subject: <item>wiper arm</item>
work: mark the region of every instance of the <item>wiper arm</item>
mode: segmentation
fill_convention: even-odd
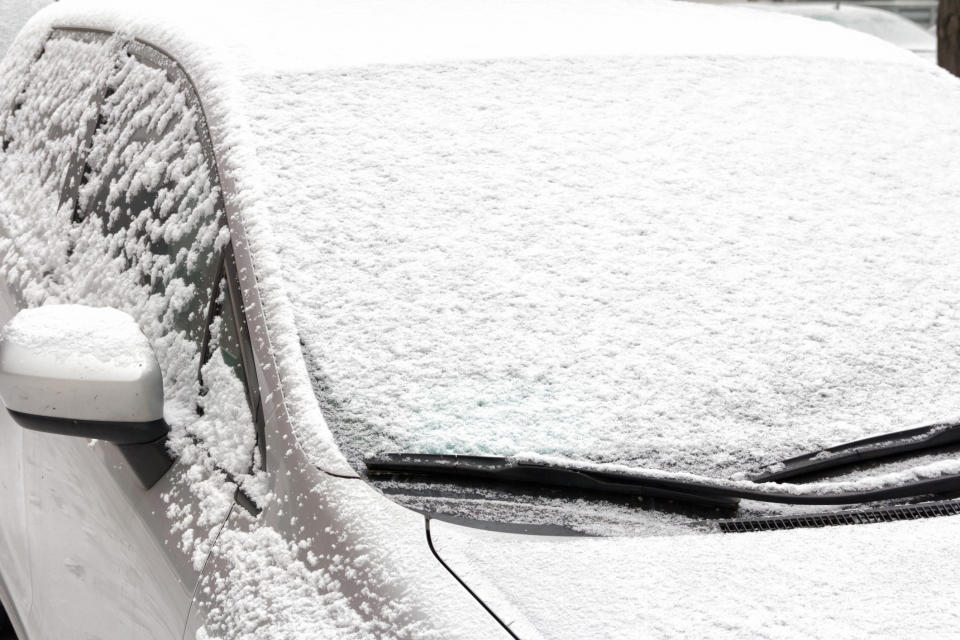
[[[735,496],[728,496],[711,492],[712,486],[692,487],[682,483],[666,481],[642,482],[633,477],[614,473],[585,471],[574,468],[519,461],[504,457],[443,454],[389,453],[364,460],[370,474],[391,473],[439,476],[447,475],[462,476],[505,482],[519,482],[550,486],[583,489],[637,496],[663,498],[690,502],[713,507],[736,507],[740,500]]]
[[[953,421],[913,428],[845,443],[788,459],[772,465],[770,470],[753,478],[757,482],[777,482],[818,472],[823,472],[847,466],[854,463],[899,455],[919,451],[933,449],[960,443],[960,422]]]
[[[722,484],[683,478],[675,478],[632,471],[623,472],[591,469],[498,457],[439,454],[389,453],[365,459],[367,469],[372,474],[391,473],[439,476],[447,475],[583,489],[646,497],[663,498],[714,507],[736,508],[740,499],[791,504],[851,504],[955,492],[960,491],[960,474],[942,476],[934,479],[922,480],[885,488],[841,492],[799,494],[774,487],[752,488],[744,484]]]

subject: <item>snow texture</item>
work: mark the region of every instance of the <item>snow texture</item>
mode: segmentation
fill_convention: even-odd
[[[149,345],[135,321],[127,314],[114,309],[89,307],[81,305],[57,305],[24,310],[3,327],[2,336],[5,341],[37,354],[49,362],[59,362],[65,367],[94,372],[103,370],[103,364],[110,365],[112,375],[138,376],[145,364],[151,362],[154,357]]]
[[[46,5],[51,4],[54,0],[0,0],[0,56],[1,58],[16,36],[19,30],[33,14]]]
[[[496,611],[506,606],[521,613],[515,619],[518,628],[534,627],[545,638],[800,638],[954,637],[960,614],[955,605],[960,589],[956,577],[960,562],[953,549],[959,523],[955,517],[924,521],[742,534],[677,536],[637,539],[604,539],[523,537],[483,532],[435,522],[430,525],[439,555]]]
[[[953,78],[918,65],[824,60],[647,57],[504,61],[364,69],[258,79],[247,103],[263,144],[258,151],[278,202],[274,225],[299,330],[320,397],[344,448],[358,455],[393,450],[510,455],[531,452],[724,477],[825,445],[959,413],[960,301],[953,276],[960,264],[951,239],[960,229],[953,140],[960,134],[952,111],[960,91]],[[312,122],[308,130],[289,127],[291,121]]]
[[[910,54],[876,39],[789,16],[659,1],[641,2],[610,0],[585,6],[576,0],[478,3],[472,1],[387,3],[371,0],[352,3],[318,3],[307,8],[299,3],[278,3],[268,8],[245,2],[229,13],[212,3],[189,3],[189,10],[178,14],[166,5],[130,7],[123,3],[81,2],[58,6],[43,17],[50,22],[130,31],[172,53],[189,71],[203,97],[222,172],[234,187],[224,196],[233,202],[257,271],[256,289],[264,308],[276,368],[284,384],[284,402],[301,444],[321,468],[342,474],[350,473],[318,407],[299,341],[305,309],[294,315],[291,302],[305,293],[290,264],[279,257],[287,239],[275,233],[291,226],[314,236],[333,213],[319,196],[331,186],[324,173],[330,168],[342,176],[343,168],[312,163],[347,161],[304,141],[322,136],[329,99],[310,89],[318,74],[321,87],[340,77],[347,92],[369,72],[389,84],[391,75],[381,66],[402,64],[397,73],[420,75],[433,86],[413,87],[397,106],[415,109],[417,95],[442,88],[431,75],[438,63],[467,59],[459,73],[482,65],[481,60],[503,60],[508,68],[525,67],[520,58],[569,58],[572,73],[598,56],[632,56],[637,65],[689,60],[723,69],[724,59],[734,65],[776,57],[766,65],[780,69],[821,61],[831,69],[861,68],[855,61],[873,60],[908,72],[917,61]],[[375,134],[381,114],[389,126],[392,107],[385,102],[353,134],[355,143]],[[382,195],[377,184],[355,185],[374,201]],[[476,95],[484,76],[463,85],[464,95]],[[390,424],[389,438],[414,428],[409,424]],[[447,127],[456,116],[457,94],[446,93],[452,101]],[[691,85],[676,84],[677,98],[689,97]],[[373,108],[377,103],[362,95],[356,109]],[[329,395],[335,402],[352,391],[345,386]],[[358,443],[340,439],[354,459]],[[653,88],[672,79],[666,75],[650,78]],[[657,94],[673,113],[670,94]],[[341,115],[349,116],[350,105],[335,105]],[[309,343],[306,355],[315,356],[319,346]],[[370,209],[359,211],[359,222],[370,217]],[[214,22],[222,26],[215,34],[205,26]],[[752,76],[760,86],[765,68]],[[382,139],[387,151],[399,141]],[[739,105],[716,105],[717,111]],[[669,66],[654,71],[673,73]],[[344,141],[332,148],[348,149]],[[454,76],[459,65],[450,64]]]
[[[211,358],[204,364],[203,377],[217,383],[215,391],[202,399],[197,374],[200,369],[200,344],[214,277],[214,256],[227,239],[217,180],[204,156],[200,108],[188,100],[185,81],[161,64],[145,64],[123,52],[121,37],[55,35],[44,41],[45,31],[35,28],[35,37],[16,41],[21,50],[3,61],[12,82],[3,83],[3,103],[14,106],[0,113],[3,151],[0,178],[5,190],[0,202],[0,273],[26,306],[57,303],[74,303],[114,307],[133,315],[164,371],[164,416],[171,429],[169,445],[191,480],[189,504],[169,496],[172,531],[179,534],[179,545],[201,568],[217,526],[227,517],[238,482],[255,498],[265,499],[262,472],[255,472],[254,430],[242,386],[224,361],[214,333]],[[74,313],[78,335],[88,324],[83,313]],[[16,67],[34,61],[28,73]],[[78,198],[68,195],[76,186]]]
[[[211,396],[200,417],[195,303],[211,295],[194,279],[225,240],[220,196],[238,213],[229,223],[251,253],[275,366],[283,384],[284,407],[312,464],[350,474],[317,403],[321,401],[348,456],[392,448],[583,456],[598,461],[724,476],[801,449],[943,413],[954,414],[956,298],[950,292],[956,172],[953,80],[891,44],[789,16],[667,2],[536,0],[238,4],[229,11],[215,3],[64,2],[35,18],[0,65],[2,162],[0,274],[22,291],[25,305],[98,300],[133,314],[162,362],[173,449],[190,477],[189,495],[168,495],[173,539],[200,569],[233,502],[236,481],[269,505],[262,476],[241,473],[251,442],[229,400]],[[256,637],[258,586],[290,593],[280,607],[294,619],[321,593],[330,605],[310,628],[278,626],[278,637],[314,637],[356,627],[337,583],[294,562],[299,543],[266,526],[227,534],[212,561],[224,562],[226,581],[210,597],[225,637]],[[583,549],[571,576],[600,576],[594,557],[653,561],[643,591],[679,625],[673,601],[652,589],[688,566],[669,565],[669,540],[648,551],[632,539]],[[157,44],[184,65],[203,99],[203,114],[171,70],[116,56],[123,41],[54,37],[36,57],[50,25],[99,27]],[[354,507],[343,490],[328,507],[353,511],[353,530],[409,523],[370,501]],[[412,541],[324,559],[350,575],[413,547]],[[405,612],[416,570],[370,580],[402,590],[392,612]],[[198,127],[207,121],[226,193],[208,169]],[[228,378],[227,361],[213,357],[203,368],[204,381]],[[715,537],[688,555],[706,559],[728,540]],[[80,180],[79,201],[60,201],[61,185]],[[88,105],[104,87],[106,127]],[[538,624],[550,600],[527,594]],[[88,168],[72,160],[79,144],[90,144]],[[401,615],[391,635],[417,635]],[[384,627],[360,627],[357,637],[384,635]],[[161,191],[155,202],[136,200],[147,189]],[[931,552],[950,558],[932,536]]]

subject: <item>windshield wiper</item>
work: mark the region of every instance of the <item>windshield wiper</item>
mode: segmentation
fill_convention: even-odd
[[[933,424],[866,438],[841,444],[785,460],[770,466],[770,470],[754,477],[754,482],[776,482],[820,472],[825,472],[861,462],[943,447],[954,444],[960,444],[960,422],[953,421]]]
[[[442,454],[390,453],[365,459],[370,475],[386,473],[437,476],[463,476],[496,481],[532,483],[544,486],[564,487],[683,501],[706,506],[730,508],[737,506],[740,499],[791,504],[852,504],[949,493],[960,492],[960,474],[942,476],[934,479],[920,480],[891,487],[842,492],[799,494],[774,487],[754,488],[740,484],[717,484],[691,479],[666,477],[634,471],[612,471],[581,468],[575,465],[561,465],[501,457]]]

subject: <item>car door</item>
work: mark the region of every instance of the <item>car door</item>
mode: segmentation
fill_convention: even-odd
[[[22,431],[5,411],[0,413],[0,513],[4,514],[0,521],[0,600],[13,617],[18,610],[26,611],[30,604],[30,590],[26,520],[26,510],[23,491],[22,442]],[[0,285],[0,323],[6,323],[15,313],[17,308],[15,301],[7,288]]]
[[[230,349],[222,348],[222,266],[229,237],[225,229],[219,181],[201,106],[188,77],[177,64],[149,46],[98,33],[57,30],[48,39],[39,60],[64,52],[75,64],[96,64],[88,107],[77,119],[77,131],[56,157],[55,199],[49,193],[53,179],[36,179],[38,196],[24,208],[36,208],[32,229],[24,229],[9,249],[19,257],[5,261],[7,281],[16,283],[22,304],[66,302],[115,307],[132,314],[152,344],[164,375],[165,417],[171,428],[168,445],[177,462],[155,485],[145,488],[118,449],[106,443],[36,432],[20,433],[32,601],[25,623],[32,638],[180,638],[199,573],[220,526],[233,505],[238,483],[255,479],[258,462],[257,438],[247,399],[252,396],[239,380],[226,375]],[[26,137],[36,116],[24,113],[25,122],[4,128]],[[43,269],[23,267],[23,254],[41,252]],[[76,56],[77,42],[99,55]]]
[[[94,100],[101,70],[111,55],[102,45],[95,46],[82,38],[51,41],[38,50],[36,58],[0,87],[0,258],[0,323],[5,324],[30,297],[36,302],[42,299],[38,283],[53,272],[49,266],[65,253],[58,234],[47,235],[57,226],[60,192],[59,183],[87,128],[89,106]],[[17,619],[30,608],[31,590],[26,504],[23,491],[24,461],[23,433],[5,411],[0,411],[0,582],[0,593],[11,616]]]

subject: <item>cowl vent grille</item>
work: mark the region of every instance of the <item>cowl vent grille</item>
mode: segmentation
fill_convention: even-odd
[[[723,533],[738,533],[801,528],[815,528],[831,526],[888,522],[956,515],[960,514],[960,500],[948,500],[911,505],[905,505],[827,513],[806,514],[791,516],[776,516],[756,518],[742,518],[723,520],[716,523]]]

